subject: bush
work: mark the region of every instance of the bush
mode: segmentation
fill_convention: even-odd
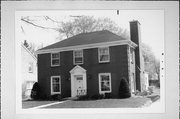
[[[145,90],[139,94],[141,95],[139,96],[145,96],[149,95],[149,92]]]
[[[95,100],[99,99],[103,99],[105,97],[104,94],[98,94],[91,96],[91,99]]]
[[[51,96],[51,99],[54,100],[61,100],[61,95],[59,94],[55,94]]]
[[[34,82],[33,88],[32,88],[30,97],[35,100],[39,99],[40,97],[40,88],[37,82],[35,84]]]
[[[124,78],[122,78],[119,86],[119,97],[122,98],[129,98],[131,95],[129,88],[129,86],[128,81]]]
[[[137,90],[134,94],[137,96],[147,96],[152,94],[152,91],[148,89],[149,90],[145,90],[141,92],[140,92]]]
[[[89,98],[89,96],[87,95],[82,95],[80,96],[79,96],[77,100],[88,100]]]
[[[112,94],[110,93],[105,93],[105,98],[107,99],[112,98]]]
[[[148,89],[148,90],[150,93],[151,95],[154,91],[154,87],[153,86],[149,86]]]
[[[141,93],[139,92],[141,91],[137,90],[132,94],[139,95]]]

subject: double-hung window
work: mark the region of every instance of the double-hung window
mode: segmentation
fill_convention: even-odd
[[[51,66],[60,66],[60,53],[52,53],[51,56]]]
[[[74,60],[74,65],[81,64],[83,64],[83,50],[76,50],[73,52]]]
[[[33,62],[29,62],[29,64],[28,69],[29,73],[33,73]]]
[[[99,63],[107,62],[111,61],[110,60],[109,47],[102,47],[104,48],[99,48],[98,51]]]
[[[61,81],[60,76],[51,76],[51,95],[56,94],[60,94],[61,92]]]
[[[132,50],[130,50],[130,61],[132,65],[134,62],[134,51]]]
[[[111,92],[111,73],[100,73],[99,76],[99,91],[100,95],[102,93],[107,93]]]

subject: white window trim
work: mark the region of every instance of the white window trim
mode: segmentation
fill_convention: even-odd
[[[76,65],[83,64],[84,62],[84,58],[83,49],[78,49],[80,50],[74,50],[73,53],[73,64]],[[82,51],[82,63],[75,63],[75,51]]]
[[[61,77],[59,76],[51,76],[51,95],[57,94],[61,94]],[[60,90],[59,92],[53,92],[53,78],[59,78]]]
[[[55,53],[51,53],[51,67],[61,66],[60,65],[60,52],[53,52]],[[52,54],[59,54],[59,58],[56,59],[59,59],[59,64],[57,65],[53,65],[52,62],[53,57],[52,59]]]
[[[111,81],[111,73],[99,73],[99,93],[101,94],[105,93],[109,93],[112,92]],[[108,91],[101,91],[101,75],[108,75],[110,80],[109,82],[110,88],[110,90]]]
[[[110,62],[110,56],[109,47],[99,47],[98,50],[98,59],[99,63],[105,63]],[[103,48],[108,48],[108,52],[109,58],[107,61],[100,61],[100,49],[102,49]]]

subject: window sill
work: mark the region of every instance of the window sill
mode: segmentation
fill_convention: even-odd
[[[76,65],[82,65],[84,63],[75,63],[77,64],[73,64]]]
[[[111,91],[100,91],[100,94],[109,93],[111,93]]]
[[[59,92],[51,92],[51,95],[60,94],[62,93]]]
[[[61,65],[51,65],[51,67],[59,67]]]
[[[110,61],[103,61],[99,62],[100,64],[103,63],[110,63]]]

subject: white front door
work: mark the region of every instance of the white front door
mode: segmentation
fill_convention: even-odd
[[[75,86],[76,94],[77,96],[84,95],[85,91],[83,85],[83,75],[78,75],[76,76],[75,77]]]
[[[87,83],[86,70],[80,66],[78,65],[76,66],[70,71],[71,77],[71,97],[74,97],[82,95],[86,95],[87,91]]]

